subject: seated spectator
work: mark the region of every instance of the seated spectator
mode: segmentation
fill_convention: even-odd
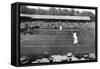
[[[62,61],[67,61],[69,59],[66,55],[62,55]]]
[[[49,63],[50,62],[48,58],[41,58],[39,61],[39,63]]]
[[[72,52],[68,52],[67,55],[67,57],[72,57],[73,53],[72,55]]]
[[[94,60],[95,58],[95,54],[93,53],[89,53],[89,58],[90,60]]]
[[[40,59],[36,59],[38,60],[31,62],[34,63],[40,63]]]
[[[70,58],[66,61],[72,61],[71,56],[72,58],[73,53],[72,55],[72,52],[68,52],[67,55],[68,58]]]
[[[51,57],[54,63],[55,62],[62,62],[62,57],[59,55],[52,55]]]
[[[75,57],[79,59],[80,59],[84,56],[81,54],[75,54]]]
[[[28,63],[30,58],[26,56],[22,56],[20,59],[21,64],[25,64]]]
[[[72,61],[78,61],[79,59],[73,55],[71,56],[73,57],[70,57]]]
[[[87,61],[89,58],[88,59],[89,55],[88,54],[84,54],[83,56]]]

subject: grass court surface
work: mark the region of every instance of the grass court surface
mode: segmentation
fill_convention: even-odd
[[[59,54],[66,54],[67,52],[80,53],[80,54],[87,53],[91,53],[89,52],[95,53],[95,34],[94,30],[87,30],[83,29],[77,30],[77,32],[79,43],[80,46],[77,46],[73,45],[73,36],[71,31],[75,31],[75,29],[59,30],[51,30],[41,29],[39,30],[34,30],[34,34],[32,35],[27,34],[27,35],[20,34],[21,39],[20,42],[21,42],[20,49],[21,55],[41,55],[45,53],[50,54],[48,55]]]

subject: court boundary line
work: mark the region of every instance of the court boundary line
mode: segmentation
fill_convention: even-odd
[[[49,46],[44,46],[40,45],[42,46],[20,46],[22,47],[74,47],[72,46],[76,47],[87,46],[89,45],[78,45],[80,46],[74,45],[63,45],[61,46],[61,45]]]

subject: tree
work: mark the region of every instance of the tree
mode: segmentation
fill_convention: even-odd
[[[80,16],[81,13],[77,10],[76,13],[77,16]]]
[[[51,7],[50,9],[49,7],[49,14],[52,15],[57,15],[58,13],[57,9],[55,7]]]
[[[45,15],[45,10],[40,8],[36,9],[35,15],[36,14],[41,15]]]
[[[90,11],[82,11],[81,14],[83,16],[89,16],[93,22],[94,20],[95,22],[95,14]]]
[[[27,14],[35,14],[36,9],[32,9],[28,8],[25,6],[20,6],[20,13]]]
[[[75,10],[72,8],[70,12],[70,15],[73,16],[75,15]]]
[[[24,13],[23,14],[27,13],[28,10],[26,6],[20,6],[20,13]]]
[[[66,9],[62,9],[62,14],[65,15],[70,15],[70,11]]]

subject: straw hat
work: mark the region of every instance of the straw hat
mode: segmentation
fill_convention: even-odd
[[[28,63],[29,59],[30,58],[26,56],[22,56],[20,59],[21,63],[23,64]]]
[[[87,60],[85,58],[81,58],[80,60]]]
[[[45,58],[41,58],[43,59],[40,59],[40,63],[45,63],[50,62],[49,59]]]
[[[89,53],[89,58],[91,59],[95,59],[95,54],[93,53]]]
[[[83,57],[87,58],[89,55],[88,54],[84,54]]]
[[[71,57],[73,55],[72,52],[68,52],[67,55],[69,57]]]

